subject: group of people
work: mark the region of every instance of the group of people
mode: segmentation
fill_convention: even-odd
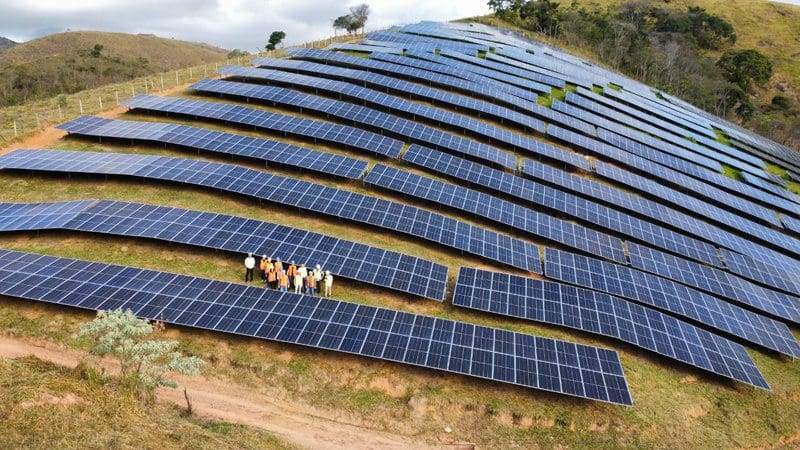
[[[284,269],[284,264],[279,258],[274,261],[269,257],[263,255],[258,263],[258,269],[261,279],[268,287],[285,292],[292,291],[297,294],[315,295],[319,293],[326,298],[331,296],[333,281],[333,277],[329,271],[323,271],[318,263],[313,269],[301,263],[298,267],[293,260]],[[253,282],[256,266],[256,260],[252,253],[248,253],[244,261],[245,269],[245,283]]]

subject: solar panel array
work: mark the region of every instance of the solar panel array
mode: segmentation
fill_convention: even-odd
[[[196,149],[257,159],[271,163],[276,163],[336,176],[353,179],[360,179],[366,170],[367,162],[339,155],[304,148],[279,142],[183,125],[165,123],[115,120],[91,116],[82,116],[77,119],[58,126],[58,128],[77,135],[105,138],[126,139],[176,145]]]
[[[178,158],[138,155],[56,150],[17,150],[0,157],[1,168],[68,173],[87,173],[130,176],[191,184],[244,195],[290,207],[294,207],[377,227],[428,240],[461,251],[529,271],[541,271],[538,248],[532,244],[416,207],[353,192],[231,165]]]
[[[622,262],[626,261],[620,240],[594,231],[520,206],[477,191],[414,174],[409,172],[382,165],[376,165],[365,179],[365,183],[430,201],[476,215],[560,244],[606,258]],[[541,273],[540,269],[533,272]]]
[[[500,273],[462,267],[459,273],[452,304],[462,307],[517,318],[558,325],[622,340],[636,346],[711,372],[765,389],[770,388],[743,346],[665,314],[610,295],[557,283]]]
[[[241,217],[135,203],[111,201],[80,201],[42,204],[0,204],[0,231],[58,229],[156,239],[195,246],[241,253],[251,253],[306,264],[310,267],[319,264],[335,275],[440,301],[444,300],[447,278],[447,267],[419,258],[301,229]]]
[[[548,248],[545,253],[545,273],[547,277],[644,303],[698,322],[746,341],[795,357],[800,356],[800,346],[786,325],[761,315],[749,311],[693,289],[641,271],[583,256]]]
[[[302,111],[310,111],[348,121],[360,125],[382,130],[424,145],[428,145],[465,155],[503,167],[516,169],[516,159],[513,155],[491,146],[455,135],[405,119],[362,106],[302,93],[284,88],[271,86],[259,86],[250,84],[208,79],[192,84],[192,89],[201,92],[241,97],[298,108]]]
[[[395,158],[399,155],[404,142],[357,128],[338,124],[313,120],[234,105],[178,98],[161,97],[140,95],[124,102],[125,106],[136,109],[178,114],[222,121],[226,123],[256,127],[260,130],[274,131],[284,134],[342,146],[374,154],[384,155]]]
[[[299,295],[175,274],[4,250],[0,250],[0,294],[8,296],[92,310],[129,310],[138,316],[167,323],[364,356],[618,404],[631,405],[632,401],[617,353],[609,350],[443,319],[316,297]]]
[[[712,245],[692,239],[670,230],[554,188],[449,155],[418,146],[411,146],[402,158],[406,161],[467,182],[547,208],[570,217],[578,218],[592,224],[685,256],[712,264],[720,264],[716,250]]]

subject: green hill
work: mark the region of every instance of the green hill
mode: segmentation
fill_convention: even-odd
[[[9,106],[33,100],[95,88],[106,84],[126,81],[138,77],[160,72],[222,60],[227,54],[226,50],[201,43],[195,43],[163,38],[151,35],[136,35],[91,31],[79,31],[55,34],[16,45],[0,53],[0,106]]]

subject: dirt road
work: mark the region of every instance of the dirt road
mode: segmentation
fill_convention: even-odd
[[[284,402],[245,388],[202,377],[187,377],[177,376],[173,378],[180,384],[178,389],[158,389],[158,399],[184,406],[183,387],[187,388],[196,414],[204,418],[241,424],[266,430],[279,436],[286,441],[306,448],[325,449],[404,449],[431,448],[423,444],[415,442],[405,437],[365,428],[336,420],[308,406]],[[49,362],[73,368],[87,355],[83,352],[61,348],[56,345],[33,343],[11,337],[0,337],[0,357],[13,358],[30,355]],[[103,360],[102,364],[108,373],[113,373],[118,370],[113,360]]]

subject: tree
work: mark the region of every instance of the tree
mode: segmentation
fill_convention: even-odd
[[[720,49],[727,44],[732,44],[736,42],[736,36],[732,24],[721,18],[715,15],[710,14],[700,7],[688,7],[688,14],[691,24],[691,28],[692,34],[700,47],[706,49]]]
[[[101,51],[103,50],[104,46],[100,44],[95,44],[91,51],[90,52],[90,56],[94,58],[99,58],[101,55]]]
[[[529,0],[523,4],[519,10],[519,17],[535,30],[550,36],[554,36],[558,34],[561,18],[561,13],[557,2],[550,0]]]
[[[752,83],[759,85],[763,85],[771,78],[773,69],[770,59],[756,50],[752,49],[744,50],[728,50],[721,56],[717,63],[726,79],[739,85],[742,90],[748,91]]]
[[[352,17],[349,15],[344,15],[339,17],[334,20],[333,25],[334,30],[340,29],[345,31],[350,32],[351,27],[352,23]]]
[[[80,336],[92,338],[93,344],[91,353],[101,357],[112,356],[119,359],[122,380],[133,383],[144,400],[152,400],[157,386],[178,387],[175,383],[165,377],[167,372],[176,372],[187,375],[198,375],[204,361],[194,357],[185,357],[178,349],[179,345],[178,341],[168,341],[147,339],[155,332],[153,324],[146,320],[138,318],[130,311],[99,311],[97,317],[91,322],[80,324]]]
[[[365,31],[365,25],[368,19],[370,13],[370,9],[369,5],[364,3],[350,8],[350,14],[352,22],[356,29],[361,28],[363,35]]]
[[[227,56],[228,59],[232,59],[241,57],[246,56],[250,55],[249,54],[248,52],[237,48],[230,51]]]
[[[276,49],[277,45],[281,43],[284,38],[286,37],[286,33],[282,31],[273,31],[270,36],[268,43],[265,48],[269,51],[272,51]]]

